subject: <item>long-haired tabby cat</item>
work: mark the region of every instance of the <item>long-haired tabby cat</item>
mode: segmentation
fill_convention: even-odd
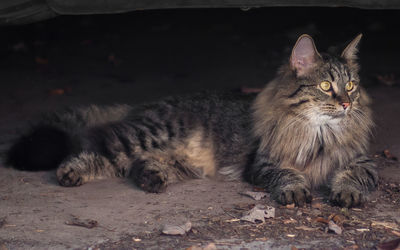
[[[287,64],[283,65],[275,77],[253,101],[226,94],[222,95],[206,93],[177,98],[168,98],[157,103],[135,106],[120,105],[108,107],[91,106],[78,108],[48,115],[15,143],[8,152],[8,163],[18,169],[27,170],[43,170],[57,167],[57,179],[62,186],[78,186],[92,180],[118,176],[129,177],[140,187],[149,192],[162,192],[169,184],[188,178],[224,176],[230,179],[243,178],[251,183],[267,189],[275,200],[282,204],[294,203],[301,205],[311,201],[311,189],[323,185],[330,186],[331,199],[334,203],[347,207],[360,205],[364,200],[369,191],[375,188],[378,178],[372,161],[366,156],[372,124],[368,97],[360,85],[356,54],[361,35],[357,36],[338,56],[318,52],[311,37],[303,34],[296,43]]]

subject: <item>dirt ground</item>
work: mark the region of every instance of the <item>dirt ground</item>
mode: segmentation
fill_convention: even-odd
[[[400,157],[400,87],[399,56],[398,11],[370,11],[349,9],[267,8],[247,11],[235,10],[183,10],[136,12],[124,15],[65,17],[25,26],[1,27],[0,56],[0,152],[4,152],[10,144],[40,113],[73,105],[127,103],[132,104],[155,100],[164,96],[195,92],[205,89],[239,91],[243,87],[261,87],[272,78],[277,68],[286,57],[298,35],[308,33],[314,36],[318,48],[323,51],[332,45],[340,45],[363,31],[364,37],[360,48],[361,78],[374,102],[376,127],[370,153],[378,163],[381,180],[378,188],[363,207],[352,209],[343,209],[330,205],[326,198],[326,190],[315,190],[313,204],[302,208],[281,207],[266,197],[258,202],[240,193],[254,189],[244,182],[221,182],[213,180],[193,180],[171,186],[163,194],[148,194],[137,188],[128,179],[112,179],[90,183],[76,188],[66,188],[58,186],[54,172],[20,172],[0,164],[0,249],[180,249],[200,247],[223,249],[292,249],[301,248],[394,249],[382,244],[400,238],[400,164],[395,157]],[[253,208],[257,203],[275,207],[275,216],[260,224],[241,221],[242,214]],[[181,237],[161,234],[163,224],[181,225],[188,221],[192,223],[191,229]],[[341,228],[342,233],[329,229],[329,220],[333,229]]]

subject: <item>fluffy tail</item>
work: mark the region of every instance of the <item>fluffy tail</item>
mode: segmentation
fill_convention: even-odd
[[[48,114],[35,126],[26,134],[20,137],[11,147],[6,154],[6,164],[20,170],[35,171],[49,170],[57,168],[60,163],[70,154],[79,150],[81,146],[82,132],[88,128],[110,122],[118,121],[125,118],[132,108],[126,105],[118,105],[101,107],[92,105],[93,106],[82,107],[66,110],[62,112]]]
[[[7,153],[6,163],[20,170],[37,171],[55,169],[61,162],[61,161],[71,153],[72,147],[71,141],[67,133],[55,127],[47,126],[39,126],[34,128],[33,128],[31,132],[19,138],[15,144],[11,147]]]

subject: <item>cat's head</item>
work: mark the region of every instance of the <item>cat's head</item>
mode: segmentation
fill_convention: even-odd
[[[362,36],[361,34],[349,43],[340,55],[320,54],[315,47],[313,39],[308,35],[305,34],[299,37],[292,51],[287,70],[294,82],[288,96],[291,100],[291,109],[297,113],[302,113],[310,118],[314,119],[317,124],[322,124],[333,121],[339,121],[347,115],[361,108],[366,102],[366,95],[363,99],[364,94],[360,86],[360,81],[358,73],[359,69],[357,62],[357,47]]]

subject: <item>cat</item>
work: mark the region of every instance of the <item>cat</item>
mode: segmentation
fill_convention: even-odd
[[[92,180],[118,176],[131,178],[139,187],[149,192],[163,192],[168,185],[189,178],[212,178],[243,179],[270,192],[273,199],[282,205],[295,203],[298,207],[312,201],[311,190],[322,185],[330,187],[330,200],[335,204],[345,207],[357,206],[365,202],[369,192],[377,186],[378,178],[374,163],[367,155],[373,122],[371,118],[370,101],[360,83],[358,73],[357,52],[361,34],[349,43],[340,56],[318,52],[311,36],[304,34],[298,38],[288,61],[279,70],[275,77],[255,98],[206,92],[180,97],[172,97],[153,103],[134,106],[120,105],[104,107],[96,106],[80,107],[47,115],[26,134],[20,137],[8,151],[7,162],[19,170],[43,170],[57,168],[57,178],[61,186],[78,186]]]

